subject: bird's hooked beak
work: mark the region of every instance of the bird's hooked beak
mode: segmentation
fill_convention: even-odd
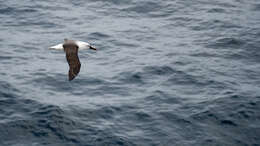
[[[95,47],[91,46],[88,47],[93,50],[97,50]]]

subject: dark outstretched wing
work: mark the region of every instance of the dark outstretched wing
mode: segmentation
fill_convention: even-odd
[[[70,68],[68,73],[69,81],[73,80],[78,74],[80,72],[80,68],[81,66],[80,61],[78,57],[78,46],[75,44],[64,44],[63,47],[66,54],[66,58]]]

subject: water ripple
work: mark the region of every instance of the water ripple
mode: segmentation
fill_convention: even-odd
[[[132,146],[137,145],[185,145],[259,145],[259,122],[260,87],[259,44],[260,29],[259,20],[259,4],[256,0],[248,2],[237,0],[196,1],[174,0],[157,1],[153,0],[91,0],[87,2],[82,0],[74,1],[70,0],[60,1],[47,0],[43,1],[26,0],[17,2],[11,1],[1,1],[0,8],[0,43],[0,78],[0,145],[53,145],[57,146],[72,145],[86,146],[103,145],[119,146],[126,145]],[[63,42],[64,38],[87,41],[98,48],[96,52],[89,50],[80,51],[79,55],[82,66],[80,73],[73,81],[68,82],[68,65],[66,61],[64,51],[48,50],[49,46]]]

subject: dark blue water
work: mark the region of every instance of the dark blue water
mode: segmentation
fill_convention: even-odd
[[[214,145],[218,146],[231,145],[235,146],[260,145],[260,0],[199,0],[195,1],[187,0],[166,0],[162,1],[148,0],[63,0],[59,1],[47,0],[43,1],[27,0],[0,0],[0,130],[0,146],[7,146],[152,146],[193,146]],[[79,56],[82,64],[81,72],[77,78],[70,83],[67,78],[68,66],[63,51],[48,50],[48,47],[63,42],[64,38],[86,41],[91,43],[99,50],[95,52],[90,50],[80,52]]]

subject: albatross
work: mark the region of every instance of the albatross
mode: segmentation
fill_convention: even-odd
[[[78,55],[78,51],[81,50],[90,49],[95,50],[97,49],[89,44],[89,43],[81,41],[76,41],[72,40],[64,39],[64,43],[63,44],[59,44],[51,47],[49,47],[49,49],[58,50],[64,50],[64,51],[66,54],[66,58],[69,66],[69,70],[68,75],[69,81],[73,80],[78,74],[80,72],[81,64]]]

